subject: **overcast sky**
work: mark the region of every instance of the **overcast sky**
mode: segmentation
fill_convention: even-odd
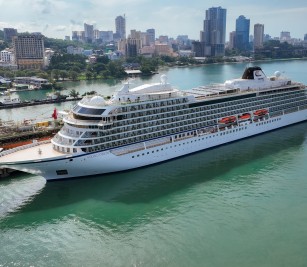
[[[292,37],[302,39],[307,32],[307,0],[259,0],[255,1],[237,0],[192,0],[188,1],[184,0],[0,0],[0,29],[7,27],[17,28],[18,32],[40,32],[49,37],[64,39],[65,34],[71,36],[72,30],[83,30],[83,22],[94,24],[96,29],[103,30],[115,30],[115,16],[126,14],[127,34],[132,29],[144,31],[149,28],[156,28],[156,36],[167,35],[175,38],[179,35],[187,35],[192,39],[199,39],[199,33],[202,28],[206,8],[220,6],[227,9],[227,22],[226,39],[228,39],[229,32],[235,30],[235,21],[238,16],[243,15],[251,20],[250,34],[253,34],[253,24],[258,23],[264,24],[265,33],[269,34],[273,37],[279,37],[281,31],[289,31]]]

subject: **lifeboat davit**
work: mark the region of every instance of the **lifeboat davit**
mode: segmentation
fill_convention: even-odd
[[[256,116],[259,117],[265,116],[268,112],[269,111],[265,109],[262,109],[258,110],[253,113],[255,117]]]
[[[237,119],[235,116],[228,116],[230,117],[226,117],[219,120],[219,124],[222,126],[225,126],[235,123]]]

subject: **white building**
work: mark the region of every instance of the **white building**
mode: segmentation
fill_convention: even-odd
[[[0,56],[0,60],[3,62],[10,63],[14,63],[15,57],[14,58],[14,54],[13,52],[6,49],[4,50],[2,50]]]
[[[50,62],[51,59],[55,52],[51,49],[50,48],[46,48],[45,51],[45,66],[49,66]]]

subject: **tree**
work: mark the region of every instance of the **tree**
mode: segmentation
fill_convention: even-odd
[[[58,54],[53,55],[50,61],[49,67],[49,70],[55,69],[64,70],[68,71],[74,67],[78,67],[81,70],[85,70],[86,66],[86,57],[82,55],[78,55],[64,54],[56,53]]]
[[[54,69],[53,71],[52,69],[51,76],[53,80],[54,78],[57,82],[59,80],[60,74],[60,70],[58,69]]]
[[[49,77],[48,73],[45,72],[41,72],[37,74],[37,77],[44,79],[49,79]]]
[[[79,94],[79,92],[78,92],[74,89],[72,89],[69,94],[69,95],[75,99],[78,98]]]
[[[93,73],[91,71],[87,71],[85,75],[86,75],[86,79],[89,79],[87,80],[91,79],[92,75],[93,77]]]
[[[63,80],[68,77],[68,75],[67,71],[63,70],[60,71],[60,76],[62,79]]]
[[[74,81],[76,81],[78,77],[78,72],[72,70],[70,71],[69,72],[69,77]]]
[[[109,63],[110,61],[110,59],[106,56],[99,56],[98,58],[97,56],[96,63],[100,63],[104,64],[104,65]]]

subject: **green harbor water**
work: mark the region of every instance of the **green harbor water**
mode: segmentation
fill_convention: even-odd
[[[196,266],[230,267],[247,266],[266,266],[270,267],[307,266],[307,122],[278,130],[156,165],[121,173],[47,183],[42,177],[19,173],[0,180],[0,266]],[[166,69],[160,72],[167,74],[169,82],[181,89],[218,82],[241,76],[246,64],[226,64],[199,67]],[[268,76],[278,70],[289,77],[307,84],[307,59],[258,63]],[[5,120],[36,116],[52,113],[54,105],[43,105],[11,110],[0,110],[0,117]],[[114,81],[107,83],[96,82],[67,83],[67,92],[73,88],[81,92],[94,90],[105,95],[111,95],[121,84]],[[21,92],[18,96],[22,98],[34,98],[36,92]],[[135,79],[135,84],[159,80],[159,74],[147,80]],[[59,110],[69,108],[73,103],[56,104]]]

